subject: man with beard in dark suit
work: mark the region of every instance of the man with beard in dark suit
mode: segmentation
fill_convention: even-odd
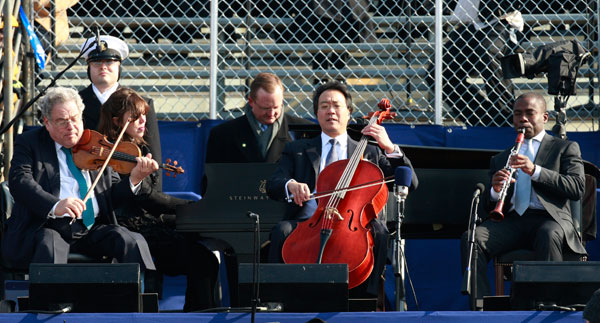
[[[273,73],[259,73],[250,85],[250,91],[247,104],[244,109],[245,115],[216,126],[212,129],[208,141],[206,163],[242,163],[263,162],[274,163],[278,161],[286,143],[293,140],[292,135],[289,130],[289,124],[312,124],[307,120],[283,113],[283,96],[284,90],[281,80]]]
[[[283,221],[273,228],[270,235],[269,262],[283,262],[281,254],[284,242],[300,222],[306,220],[312,216],[317,206],[316,200],[309,200],[310,195],[315,191],[318,176],[328,163],[329,159],[341,160],[350,158],[357,147],[357,142],[350,138],[346,131],[352,110],[352,98],[345,85],[337,80],[320,86],[315,91],[313,98],[313,109],[322,131],[316,138],[296,140],[286,145],[276,171],[267,182],[267,192],[270,198],[283,201],[293,196],[293,203],[289,204]],[[372,137],[378,145],[367,145],[362,158],[378,166],[385,176],[392,175],[396,166],[408,166],[412,168],[410,161],[398,146],[392,143],[384,127],[375,123],[364,127],[361,131],[363,135]],[[388,232],[384,224],[375,219],[367,224],[375,242],[373,252],[375,259],[374,267],[369,279],[356,289],[377,296],[380,278],[386,261]],[[410,189],[414,190],[418,185],[417,175],[413,171]],[[337,158],[328,158],[333,154]]]
[[[84,52],[83,56],[88,64],[88,77],[92,83],[87,87],[79,92],[85,106],[83,116],[84,128],[87,129],[97,130],[100,118],[101,107],[116,90],[120,87],[118,82],[122,71],[121,62],[128,57],[129,51],[126,43],[118,38],[112,36],[100,35],[100,48],[94,36],[85,41],[81,48]],[[152,99],[144,97],[150,108],[147,114],[147,120],[146,124],[148,141],[153,159],[160,163],[162,162],[162,158],[158,123]],[[157,187],[162,188],[162,171],[158,177],[158,183]]]
[[[9,177],[9,188],[15,202],[2,243],[3,258],[15,268],[27,268],[30,263],[66,263],[69,252],[83,253],[91,257],[109,256],[121,263],[139,263],[142,272],[155,269],[148,246],[143,236],[118,225],[115,217],[114,208],[138,196],[144,196],[152,191],[149,183],[142,180],[157,169],[159,165],[148,156],[136,158],[137,164],[126,181],[120,181],[118,174],[109,167],[103,172],[89,199],[84,204],[82,200],[99,171],[80,170],[74,163],[71,148],[78,143],[83,133],[82,111],[83,103],[75,90],[66,88],[52,88],[40,101],[44,127],[29,131],[17,137]]]
[[[509,177],[510,172],[504,168],[511,152],[510,148],[492,158],[490,167],[491,187],[484,196],[488,212],[496,206],[503,182],[509,180],[512,184],[507,192],[503,211],[504,219],[500,221],[494,221],[489,218],[476,228],[474,250],[477,254],[477,294],[472,297],[479,298],[491,294],[486,273],[488,261],[498,255],[512,250],[525,248],[534,250],[536,260],[558,261],[575,259],[587,253],[574,226],[569,200],[579,200],[583,197],[585,183],[583,163],[578,143],[547,135],[543,127],[548,121],[545,99],[538,93],[526,93],[516,99],[513,111],[513,122],[515,130],[525,129],[525,140],[519,152],[509,160],[510,167],[516,168],[516,180]],[[463,270],[468,262],[469,250],[467,233],[462,236],[461,246]]]

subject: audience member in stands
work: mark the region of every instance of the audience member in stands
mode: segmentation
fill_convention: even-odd
[[[583,312],[583,319],[587,322],[592,323],[596,323],[600,322],[600,289],[596,290],[590,299],[587,303]]]
[[[116,210],[118,223],[132,231],[141,233],[147,241],[159,274],[178,275],[185,274],[187,278],[187,286],[184,311],[193,311],[215,307],[214,292],[219,263],[214,254],[201,244],[193,234],[186,235],[175,231],[175,215],[176,207],[190,202],[163,193],[158,185],[157,175],[156,171],[146,179],[153,188],[152,193],[148,196],[127,204]],[[133,142],[139,147],[143,155],[151,153],[150,148],[147,143],[146,128],[146,117],[149,107],[146,101],[134,91],[125,87],[121,87],[104,103],[99,126],[99,131],[107,136],[109,141],[114,142],[117,138],[126,121],[131,120],[122,139],[126,142]],[[127,179],[130,175],[120,174],[123,180]]]
[[[135,11],[144,13],[145,17],[169,19],[208,17],[210,10],[210,1],[200,0],[187,0],[171,1],[173,0],[151,2],[144,0],[133,0]],[[191,43],[193,39],[203,35],[200,27],[196,24],[187,24],[179,21],[175,24],[162,24],[140,25],[132,27],[133,33],[138,43],[151,44],[158,44],[161,39],[166,39],[179,44]],[[179,49],[173,47],[173,52],[144,52],[143,56],[146,60],[153,58],[169,57],[171,59],[180,59],[188,57],[188,53],[183,52]],[[222,3],[227,4],[224,0]]]
[[[490,211],[495,208],[504,181],[512,181],[506,196],[503,212],[504,218],[500,221],[495,221],[489,218],[476,228],[474,252],[477,252],[477,293],[474,297],[479,298],[491,294],[486,273],[488,261],[494,257],[512,250],[526,248],[535,251],[535,260],[560,261],[574,259],[586,254],[574,225],[569,200],[578,200],[583,196],[585,183],[583,164],[578,143],[554,137],[545,132],[544,127],[548,120],[548,114],[544,97],[536,93],[527,93],[518,97],[515,101],[513,113],[514,130],[525,129],[525,141],[517,155],[510,157],[510,148],[492,158],[490,167],[491,187],[485,192],[486,210]],[[463,270],[468,262],[469,246],[467,232],[462,237],[461,246]],[[504,169],[508,159],[511,168],[516,168],[516,179],[507,178],[510,172]]]
[[[137,196],[145,196],[151,192],[151,186],[143,179],[158,169],[157,163],[147,156],[136,158],[136,164],[127,180],[123,180],[109,167],[100,176],[99,181],[86,203],[82,200],[99,171],[80,170],[73,161],[71,148],[78,143],[83,133],[82,111],[84,107],[81,99],[74,89],[60,88],[50,88],[40,101],[44,127],[27,131],[16,138],[9,176],[9,188],[15,202],[2,242],[2,257],[14,268],[28,268],[30,263],[66,263],[70,252],[82,253],[97,258],[104,256],[114,257],[119,263],[138,263],[142,272],[156,269],[144,237],[117,224],[113,207],[117,207]]]
[[[70,10],[75,17],[98,17],[97,23],[93,28],[100,27],[100,33],[117,37],[122,35],[125,28],[125,24],[113,24],[108,22],[105,18],[114,17],[122,18],[129,17],[140,17],[141,12],[131,5],[131,1],[113,0],[92,1],[90,0],[79,0]]]
[[[522,31],[523,22],[519,12],[517,19],[512,19],[508,27],[504,20],[500,21],[499,11],[507,13],[513,8],[519,5],[515,4],[503,3],[500,8],[500,1],[492,0],[477,1],[473,0],[459,0],[454,11],[453,18],[459,25],[448,34],[448,39],[444,45],[443,66],[443,99],[445,104],[454,111],[455,115],[469,125],[474,126],[502,126],[509,125],[510,113],[514,96],[512,81],[503,79],[499,61],[502,51],[510,41],[507,36],[509,26]],[[471,81],[472,78],[483,78],[483,87]],[[433,83],[433,67],[432,63],[429,81]]]
[[[138,12],[143,12],[146,17],[160,18],[171,21],[175,18],[175,23],[159,23],[151,25],[140,25],[133,28],[133,32],[137,41],[141,43],[159,43],[160,39],[167,39],[176,44],[192,43],[195,38],[209,38],[209,33],[201,29],[197,23],[191,24],[187,22],[191,18],[204,18],[207,22],[210,18],[210,0],[163,0],[156,2],[149,2],[145,0],[133,0],[134,10]],[[266,17],[271,18],[274,14],[282,16],[290,6],[286,6],[287,0],[274,2],[265,0],[254,0],[250,9],[250,17]],[[238,0],[231,1],[218,1],[218,18],[231,18],[235,17],[246,19],[249,15],[246,1]],[[225,23],[218,34],[219,42],[234,43],[240,38],[240,34],[235,29],[244,23]],[[173,48],[174,51],[165,53],[144,53],[144,59],[166,57],[173,59],[188,58],[189,54]]]
[[[267,193],[272,199],[283,201],[293,195],[293,203],[289,204],[283,221],[274,227],[270,235],[269,262],[283,262],[282,251],[284,241],[296,227],[298,223],[311,217],[318,206],[314,199],[309,201],[310,194],[314,192],[319,173],[325,168],[330,150],[340,160],[349,158],[357,147],[357,142],[349,137],[346,131],[353,107],[351,95],[344,84],[336,80],[320,86],[315,90],[313,98],[313,111],[321,127],[322,133],[314,138],[296,140],[286,145],[276,171],[267,182]],[[362,128],[362,134],[373,138],[379,145],[368,145],[364,153],[364,159],[378,165],[385,175],[391,175],[396,167],[404,165],[412,167],[410,161],[398,146],[392,143],[384,127],[380,125],[374,124]],[[386,261],[388,234],[385,224],[376,219],[367,224],[375,242],[374,252],[375,264],[370,278],[356,290],[365,292],[372,295],[378,295],[378,283]],[[417,188],[418,180],[413,170],[411,190]],[[332,145],[331,138],[336,140]]]
[[[116,37],[100,35],[100,48],[97,47],[97,42],[95,37],[87,39],[82,46],[81,51],[85,50],[83,56],[88,64],[88,77],[92,83],[89,86],[79,92],[85,106],[83,114],[84,128],[96,130],[100,119],[102,105],[120,86],[118,82],[120,78],[122,70],[121,62],[128,57],[129,51],[126,43]],[[147,98],[146,101],[149,106],[146,123],[147,133],[147,142],[152,152],[152,158],[160,164],[162,160],[161,145],[157,119],[152,99]],[[162,187],[162,175],[159,175],[157,187]]]
[[[283,30],[279,37],[279,41],[290,43],[314,43],[324,45],[326,49],[320,49],[313,55],[312,66],[313,70],[345,69],[349,55],[347,51],[336,46],[346,43],[374,41],[374,25],[368,12],[370,2],[363,0],[342,1],[322,0],[306,0],[292,9],[296,11],[293,22],[287,29]],[[314,84],[327,77],[314,78]]]
[[[211,131],[208,141],[206,163],[237,163],[268,162],[273,163],[278,161],[285,145],[293,139],[293,133],[289,131],[289,125],[294,124],[313,124],[307,120],[284,113],[283,102],[284,90],[282,82],[274,73],[259,73],[250,85],[250,91],[247,104],[244,109],[245,115],[216,126]]]
[[[373,2],[372,5],[374,11],[373,15],[391,18],[395,18],[394,16],[408,17],[410,19],[421,19],[417,16],[435,16],[435,0],[414,0],[408,1],[386,0],[379,0],[377,3]],[[396,38],[401,42],[418,41],[419,38],[424,39],[429,39],[430,35],[433,31],[430,25],[411,22],[404,23],[406,24],[392,25],[384,34],[389,35],[389,30],[395,30]],[[452,10],[447,10],[448,2],[443,2],[443,15],[450,15]],[[406,55],[412,55],[410,52]]]

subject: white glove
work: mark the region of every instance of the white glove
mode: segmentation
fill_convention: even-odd
[[[500,20],[504,20],[513,28],[522,32],[524,27],[524,21],[522,15],[519,11],[514,11],[509,13],[508,13],[500,17]]]

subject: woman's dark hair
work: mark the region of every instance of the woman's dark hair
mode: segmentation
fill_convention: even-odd
[[[145,100],[136,92],[129,88],[123,87],[116,90],[102,106],[101,110],[101,114],[98,131],[106,135],[109,141],[114,141],[118,136],[121,130],[123,117],[127,112],[131,112],[131,121],[137,120],[142,115],[146,115],[149,110],[149,106]],[[136,142],[139,144],[146,144],[147,131],[141,142]],[[123,137],[124,140],[133,141],[131,137],[125,133]],[[118,119],[117,123],[113,122],[113,118]]]

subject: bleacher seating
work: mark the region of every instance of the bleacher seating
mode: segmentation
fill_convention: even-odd
[[[233,26],[238,34],[235,42],[222,40],[218,43],[219,63],[219,97],[222,103],[227,93],[245,93],[245,79],[269,68],[282,78],[288,92],[296,97],[296,106],[308,99],[307,93],[311,93],[314,88],[313,79],[335,78],[346,79],[368,79],[370,82],[349,82],[352,91],[362,93],[400,93],[419,101],[415,106],[402,107],[407,121],[431,123],[433,119],[433,89],[424,81],[429,74],[428,68],[435,57],[434,16],[372,16],[377,35],[388,35],[375,43],[347,43],[329,44],[307,43],[277,43],[272,31],[292,23],[293,17],[222,17],[218,19],[219,26]],[[71,33],[73,41],[59,47],[58,53],[71,58],[78,50],[83,37],[90,35],[92,26],[113,27],[121,31],[121,36],[127,38],[132,53],[122,75],[122,83],[153,97],[160,94],[166,101],[180,93],[207,98],[209,91],[210,63],[209,17],[130,17],[70,16],[69,21],[74,27]],[[541,30],[522,45],[529,50],[548,42],[548,30],[557,31],[550,26],[569,25],[571,29],[597,19],[597,14],[577,13],[531,14],[523,16],[525,24]],[[164,40],[154,43],[137,43],[132,32],[136,27],[155,26],[159,28],[176,25],[196,27],[201,32],[199,37],[175,42]],[[345,69],[315,70],[311,68],[312,54],[319,51],[326,53],[332,51],[350,53],[348,63]],[[407,24],[426,30],[419,38],[399,39],[398,29]],[[517,79],[516,89],[545,90],[546,81],[532,82],[526,79]],[[583,67],[577,84],[580,89],[587,88],[596,74],[595,70]],[[84,67],[66,73],[64,78],[86,82],[87,76]],[[181,119],[185,114],[159,110],[159,117],[169,120]],[[206,116],[208,111],[203,109],[197,113],[186,114],[196,118]],[[310,109],[294,111],[301,116],[310,117]],[[442,20],[446,29],[450,27],[450,16],[443,16]],[[218,112],[219,118],[229,118],[230,112]],[[61,68],[46,72],[48,76],[56,75]],[[593,37],[584,35],[578,39],[585,42]],[[474,83],[483,87],[482,81]]]

